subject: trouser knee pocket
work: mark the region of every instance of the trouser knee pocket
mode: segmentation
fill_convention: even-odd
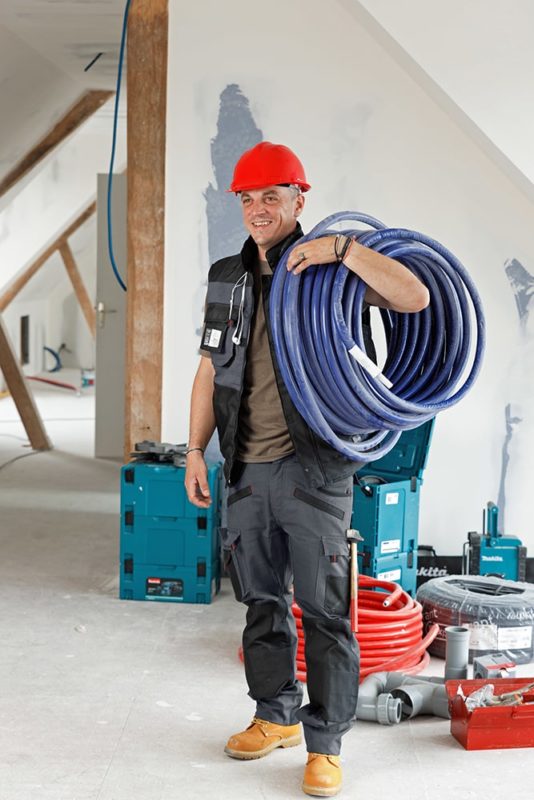
[[[349,613],[350,605],[350,571],[349,548],[348,543],[339,540],[326,537],[321,537],[322,553],[319,564],[316,588],[316,598],[318,603],[328,614],[345,618]]]

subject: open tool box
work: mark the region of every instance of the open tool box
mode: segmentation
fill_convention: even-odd
[[[361,573],[380,579],[399,583],[405,591],[415,597],[416,590],[418,530],[420,490],[432,435],[434,423],[433,419],[414,429],[403,432],[395,447],[382,458],[364,466],[356,473],[354,491],[352,526],[358,530],[363,539],[358,548],[363,552],[359,559],[359,569]]]
[[[463,696],[457,693],[460,685],[465,696],[488,684],[494,685],[494,695],[498,695],[523,689],[534,681],[534,677],[524,678],[487,679],[447,681],[446,685],[451,716],[451,733],[466,750],[500,749],[534,747],[534,687],[523,695],[524,703],[520,705],[482,707],[469,711]]]
[[[121,599],[164,601],[190,603],[209,603],[220,588],[220,555],[219,534],[221,501],[220,492],[220,463],[208,465],[208,482],[212,499],[212,505],[204,510],[189,503],[184,485],[185,461],[179,446],[148,442],[144,450],[134,453],[137,459],[122,467],[121,475],[120,595]]]

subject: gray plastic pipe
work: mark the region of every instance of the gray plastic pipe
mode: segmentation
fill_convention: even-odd
[[[397,689],[392,690],[391,694],[394,698],[402,700],[402,719],[410,719],[420,714],[428,714],[447,719],[450,718],[448,698],[445,687],[437,684],[427,683],[408,683]]]
[[[450,626],[445,628],[446,638],[446,652],[445,675],[445,680],[459,680],[467,678],[468,673],[469,653],[469,645],[470,633],[468,628],[456,626]]]
[[[385,677],[387,672],[370,674],[361,684],[359,689],[356,715],[357,719],[378,722],[384,725],[398,724],[401,720],[402,710],[402,700],[393,698],[391,694],[385,691]]]
[[[377,721],[383,724],[393,724],[401,719],[407,719],[412,718],[419,714],[427,714],[449,719],[448,699],[443,679],[432,677],[414,677],[400,673],[389,673],[383,672],[370,675],[360,684],[356,715],[358,719]],[[397,700],[400,704],[400,716],[398,707],[393,702]],[[390,698],[386,703],[385,698]]]

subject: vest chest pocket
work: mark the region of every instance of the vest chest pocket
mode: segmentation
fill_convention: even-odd
[[[235,345],[232,340],[232,335],[235,328],[235,319],[237,319],[237,309],[232,309],[232,318],[229,319],[227,304],[211,303],[207,305],[202,337],[202,347],[211,353],[212,361],[215,368],[226,366],[233,358],[235,351]]]

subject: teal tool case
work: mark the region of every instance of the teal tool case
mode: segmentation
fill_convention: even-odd
[[[352,527],[358,530],[363,539],[358,548],[361,554],[358,560],[361,573],[380,579],[398,583],[413,597],[416,592],[418,530],[420,492],[434,426],[434,418],[415,429],[403,432],[394,448],[382,458],[363,467],[356,473],[354,489]]]
[[[212,505],[206,509],[198,508],[189,502],[185,489],[185,460],[142,461],[141,457],[121,468],[120,577],[119,594],[121,599],[163,601],[182,603],[210,603],[220,588],[220,551],[219,536],[221,501],[221,472],[219,463],[208,465],[208,482],[212,499]]]

